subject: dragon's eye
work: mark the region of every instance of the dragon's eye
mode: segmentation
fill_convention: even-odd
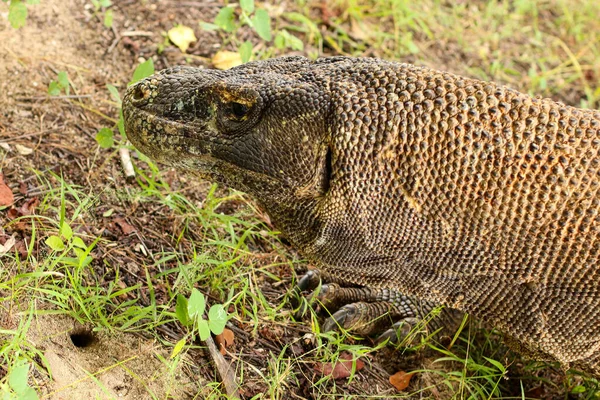
[[[231,111],[232,115],[237,119],[242,119],[247,114],[249,110],[248,106],[245,105],[237,102],[232,102],[231,104],[230,102]]]

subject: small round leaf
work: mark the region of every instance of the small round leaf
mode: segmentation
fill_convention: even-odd
[[[227,320],[227,314],[223,307],[223,305],[219,304],[215,304],[210,308],[208,316],[209,326],[211,331],[216,335],[221,334],[225,327]]]
[[[205,298],[203,294],[199,291],[197,289],[193,289],[188,302],[188,315],[192,318],[196,317],[201,318],[204,312],[205,308]]]

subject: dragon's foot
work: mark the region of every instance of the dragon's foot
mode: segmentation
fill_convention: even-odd
[[[312,269],[299,280],[296,290],[299,294],[303,292],[312,292],[306,301],[301,302],[295,318],[302,318],[305,314],[309,305],[316,306],[317,310],[326,311],[329,315],[322,327],[325,332],[341,327],[353,333],[363,336],[378,335],[377,342],[388,341],[392,344],[410,346],[418,343],[422,337],[446,331],[451,333],[450,329],[455,329],[460,319],[461,314],[457,311],[440,307],[434,303],[409,296],[395,290],[365,287],[349,287],[339,283],[327,283],[321,284],[322,273]]]

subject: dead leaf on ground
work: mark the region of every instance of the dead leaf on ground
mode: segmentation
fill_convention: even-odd
[[[324,363],[318,362],[314,365],[314,369],[324,375],[331,375],[335,379],[341,379],[346,378],[350,376],[352,372],[353,361],[352,360],[352,355],[348,353],[341,353],[339,360],[335,363]],[[356,359],[356,367],[355,372],[360,371],[365,365],[363,361],[359,359]]]
[[[399,371],[393,375],[389,376],[389,381],[397,390],[402,391],[406,389],[409,385],[411,379],[414,374],[412,373],[408,373],[404,371]]]
[[[0,244],[0,256],[1,256],[8,253],[12,248],[15,244],[16,240],[14,235],[13,235],[6,240],[4,244]]]
[[[189,47],[191,43],[197,41],[195,34],[193,29],[187,26],[183,25],[177,25],[169,30],[167,33],[169,40],[179,48],[184,54]]]
[[[25,155],[29,155],[33,153],[33,149],[30,148],[23,145],[17,144],[15,144],[15,147],[18,153],[25,156]]]
[[[353,18],[352,17],[351,22],[350,36],[354,39],[363,41],[368,40],[371,36],[370,32],[374,32],[373,28],[363,21],[359,21]]]
[[[23,195],[27,195],[28,190],[27,185],[25,182],[20,182],[19,185],[19,192]]]
[[[40,202],[38,197],[33,197],[25,202],[19,209],[21,216],[26,215],[30,215],[34,214],[35,210],[35,209]]]
[[[13,220],[21,217],[31,215],[34,213],[35,209],[39,204],[39,200],[36,196],[26,201],[21,207],[17,208],[12,208],[8,211],[7,216],[9,220]],[[20,220],[20,221],[13,225],[16,231],[27,231],[30,227],[30,223],[24,220]]]
[[[14,248],[18,253],[20,257],[25,258],[28,254],[27,248],[24,241],[22,240],[20,240],[16,242]]]
[[[125,218],[119,217],[115,217],[114,221],[119,227],[122,231],[124,235],[128,235],[137,230],[124,219]]]
[[[233,344],[234,340],[234,332],[227,328],[225,328],[223,332],[220,334],[215,336],[215,341],[222,355],[226,355],[226,348],[231,346]]]
[[[212,61],[213,65],[218,69],[225,70],[242,64],[241,54],[237,52],[225,51],[219,51],[213,56]]]
[[[527,398],[538,399],[546,398],[545,397],[546,392],[544,387],[542,383],[542,385],[528,390],[525,394]]]
[[[9,206],[13,204],[14,200],[14,196],[11,189],[5,184],[4,180],[4,176],[0,173],[0,206]]]

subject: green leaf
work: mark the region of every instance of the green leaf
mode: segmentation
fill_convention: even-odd
[[[60,89],[64,89],[67,96],[68,94],[69,96],[70,86],[70,85],[67,72],[63,71],[60,71],[57,76],[57,81],[59,85]]]
[[[196,317],[201,318],[205,310],[205,297],[201,292],[194,288],[192,292],[188,301],[188,309],[187,307],[188,315],[192,318]]]
[[[197,324],[198,326],[199,335],[201,340],[204,341],[210,336],[210,330],[209,325],[207,321],[203,319],[199,319]]]
[[[107,128],[106,127],[101,129],[100,130],[96,135],[95,138],[100,147],[104,148],[105,149],[112,147],[114,143],[114,134],[112,130],[113,129]]]
[[[272,39],[270,22],[270,18],[266,10],[262,9],[257,9],[254,16],[252,20],[254,28],[257,33],[263,40],[268,41]]]
[[[250,14],[254,11],[254,0],[240,0],[240,6],[245,13]]]
[[[252,52],[253,48],[252,44],[250,41],[246,41],[241,45],[240,46],[238,50],[241,57],[242,63],[245,63],[249,61],[252,56]]]
[[[130,85],[138,81],[154,74],[154,66],[153,61],[150,57],[149,59],[142,63],[137,66],[133,74],[132,81],[128,84]]]
[[[180,339],[174,347],[170,357],[172,359],[176,357],[183,349],[186,343],[186,339],[185,337],[181,339]]]
[[[227,32],[231,32],[235,30],[235,23],[234,12],[233,8],[229,7],[222,7],[219,12],[215,18],[214,23],[217,26]]]
[[[484,356],[483,358],[485,359],[497,368],[500,372],[505,373],[506,371],[506,369],[504,365],[498,361]]]
[[[36,5],[40,3],[40,1],[38,0],[27,0],[27,4],[34,5]]]
[[[110,84],[106,84],[106,86],[110,94],[112,99],[120,105],[121,104],[121,100],[120,95],[117,88],[114,86]]]
[[[27,387],[23,392],[19,393],[19,400],[39,400],[39,398],[36,392],[33,388],[29,387]]]
[[[197,41],[195,34],[192,28],[184,25],[177,25],[169,30],[167,33],[169,40],[174,44],[175,44],[184,54],[189,47],[191,43]]]
[[[60,94],[60,90],[59,83],[56,81],[51,81],[48,87],[48,94],[52,96],[57,96]]]
[[[20,0],[11,0],[10,2],[9,9],[8,20],[14,29],[18,29],[24,26],[26,21],[27,15],[27,8],[25,4]]]
[[[86,256],[86,254],[85,250],[82,249],[77,247],[73,247],[73,251],[77,257],[78,260],[80,260]]]
[[[11,370],[8,379],[9,386],[18,394],[24,392],[28,386],[28,381],[29,363],[25,360],[22,359],[17,361],[15,366]]]
[[[104,25],[106,28],[110,28],[113,24],[113,10],[111,9],[109,9],[105,11],[104,16],[104,22],[103,20]]]
[[[212,31],[214,31],[220,29],[220,27],[214,24],[201,21],[200,20],[199,25],[203,30]]]
[[[572,394],[580,394],[585,392],[586,390],[586,388],[585,387],[581,385],[578,385],[574,387],[573,388],[571,391]]]
[[[99,2],[98,4],[102,7],[106,8],[111,6],[112,4],[113,3],[109,0],[99,0]]]
[[[81,238],[76,236],[72,238],[72,244],[77,248],[82,249],[86,249],[87,247],[85,243]]]
[[[227,320],[227,314],[224,309],[222,304],[215,304],[210,308],[208,316],[208,320],[210,329],[215,335],[221,334],[225,327]]]
[[[291,34],[286,30],[282,30],[276,33],[274,40],[274,44],[276,48],[281,49],[288,47],[294,50],[298,50],[300,51],[304,49],[303,43],[300,39],[296,37]]]
[[[68,241],[72,238],[73,234],[73,232],[70,226],[65,221],[62,226],[60,228],[60,232],[59,232],[61,237]]]
[[[188,326],[190,322],[188,315],[188,301],[183,295],[179,294],[177,296],[175,314],[178,319],[183,326]]]
[[[290,34],[289,37],[289,48],[290,46],[292,50],[302,51],[304,48],[304,44],[301,39],[295,36]]]
[[[10,389],[1,390],[4,389],[1,385],[0,387],[0,399],[3,400],[18,400],[16,396],[13,391],[8,390]],[[2,0],[4,1],[6,0]]]
[[[64,250],[65,246],[61,238],[57,236],[53,235],[47,238],[45,242],[51,249],[55,251],[59,251]]]

